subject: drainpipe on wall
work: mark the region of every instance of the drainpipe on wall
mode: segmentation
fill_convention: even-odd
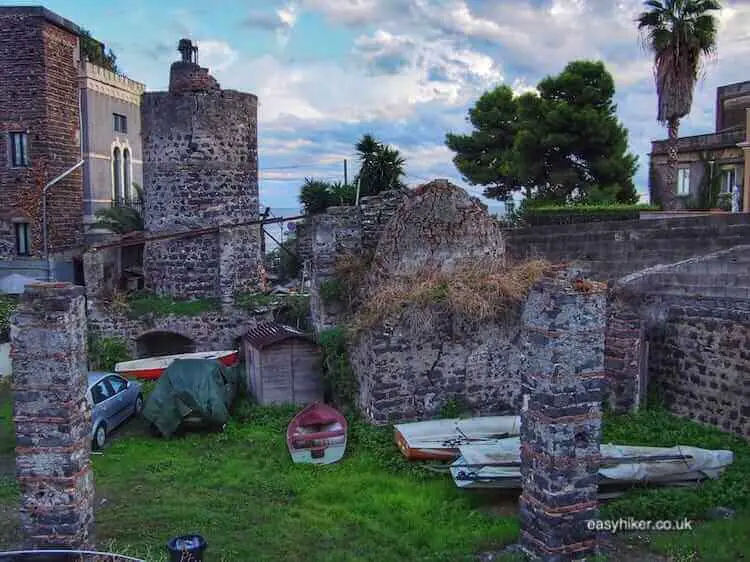
[[[52,280],[52,270],[49,257],[48,238],[47,207],[47,193],[48,189],[66,177],[71,173],[84,164],[85,160],[81,159],[78,163],[61,174],[45,185],[42,192],[42,218],[43,240],[43,249],[46,271],[47,282]]]

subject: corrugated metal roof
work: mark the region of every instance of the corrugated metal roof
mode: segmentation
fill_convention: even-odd
[[[265,322],[260,324],[255,328],[247,332],[244,337],[249,344],[258,349],[262,349],[290,338],[297,338],[305,340],[311,343],[316,343],[303,332],[289,326],[271,322]]]

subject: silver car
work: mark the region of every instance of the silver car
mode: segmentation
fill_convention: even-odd
[[[141,391],[141,384],[124,378],[116,374],[107,372],[89,372],[88,380],[87,398],[92,407],[92,444],[95,449],[101,449],[112,431],[129,418],[140,413],[144,403]]]

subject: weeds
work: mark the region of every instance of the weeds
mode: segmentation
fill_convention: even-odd
[[[96,371],[113,371],[116,363],[133,359],[126,343],[123,339],[111,337],[98,337],[94,335],[89,335],[88,350],[89,369]]]

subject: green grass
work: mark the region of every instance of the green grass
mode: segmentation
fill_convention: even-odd
[[[0,456],[8,455],[12,455],[15,447],[15,431],[12,416],[12,397],[9,379],[0,381]]]
[[[206,312],[214,311],[220,309],[219,302],[215,299],[176,300],[168,297],[144,294],[137,294],[127,298],[127,314],[131,317],[139,317],[146,314],[152,314],[158,316],[176,315],[177,316],[197,316]]]
[[[492,503],[493,499],[457,490],[448,477],[423,470],[420,465],[407,463],[393,446],[391,428],[374,428],[359,422],[351,423],[349,448],[343,462],[325,467],[292,465],[285,445],[284,431],[295,410],[288,408],[264,408],[240,403],[225,433],[193,433],[167,440],[147,436],[140,420],[128,423],[101,455],[92,456],[97,494],[96,524],[98,545],[112,551],[134,555],[155,562],[166,561],[165,541],[178,534],[198,532],[210,543],[206,558],[214,562],[243,560],[378,561],[426,560],[463,562],[480,552],[498,550],[517,539],[518,525],[516,517],[491,515],[480,508]],[[601,518],[676,519],[687,517],[697,522],[694,531],[638,535],[637,544],[676,562],[727,562],[750,558],[750,488],[750,445],[747,441],[654,409],[631,415],[605,418],[604,442],[667,446],[677,443],[708,448],[729,448],[735,452],[735,462],[722,478],[695,489],[636,490],[602,508]],[[13,441],[8,387],[0,386],[0,459],[12,455]],[[11,474],[0,475],[0,514],[13,512],[19,494]],[[707,509],[721,505],[739,510],[734,520],[699,522]],[[7,539],[0,531],[0,550]],[[605,559],[621,560],[616,554]],[[512,555],[500,560],[516,560]]]
[[[474,510],[476,499],[457,490],[448,478],[434,476],[402,461],[392,444],[390,431],[353,424],[347,456],[340,464],[323,467],[292,465],[283,434],[292,414],[291,409],[245,408],[224,434],[191,434],[169,441],[136,436],[119,438],[100,456],[94,457],[97,493],[108,501],[97,511],[97,534],[101,541],[114,540],[138,554],[159,548],[170,536],[196,531],[206,536],[214,560],[386,561],[417,560],[456,560],[473,552],[500,547],[516,538],[517,524],[514,518],[498,519]]]
[[[735,452],[734,462],[719,479],[708,481],[693,489],[679,488],[647,489],[634,490],[622,498],[603,506],[601,517],[615,519],[620,517],[653,520],[663,519],[680,520],[685,517],[695,522],[694,529],[690,531],[654,533],[649,536],[652,550],[672,557],[674,562],[691,561],[731,562],[750,558],[750,454],[750,443],[742,438],[693,422],[675,417],[662,409],[654,408],[630,415],[605,418],[604,442],[660,446],[687,445],[710,449],[727,449]],[[720,506],[737,509],[737,518],[725,521],[703,521],[708,510]]]

